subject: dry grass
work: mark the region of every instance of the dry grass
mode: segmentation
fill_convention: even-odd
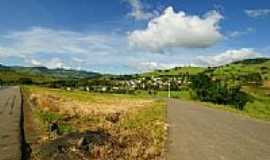
[[[166,114],[165,103],[161,101],[148,98],[126,95],[105,94],[91,93],[75,91],[70,92],[59,90],[36,87],[27,87],[26,89],[30,96],[31,103],[37,106],[34,110],[35,117],[37,122],[44,132],[41,137],[40,146],[43,150],[49,150],[46,154],[37,150],[35,156],[45,159],[57,153],[57,146],[54,151],[52,144],[57,143],[59,138],[67,138],[64,142],[69,144],[68,152],[76,155],[76,159],[160,159],[164,159],[164,151],[166,132],[165,116]],[[109,136],[102,145],[94,145],[91,151],[87,152],[87,153],[76,148],[76,138],[68,138],[70,134],[75,132],[80,134],[87,131],[91,131],[104,134]],[[47,132],[46,128],[50,121],[58,121],[62,135],[57,139],[52,140],[48,138],[49,134]],[[110,120],[114,114],[118,114],[120,118],[115,123]],[[44,144],[48,149],[44,149]],[[74,159],[72,156],[68,159]]]
[[[266,81],[264,81],[264,85],[262,85],[266,88],[270,89],[270,80]]]
[[[139,109],[144,107],[148,104],[154,103],[153,102],[153,100],[142,100],[128,99],[118,98],[113,100],[111,99],[105,99],[97,101],[84,101],[82,102],[78,100],[71,100],[62,96],[58,97],[57,95],[52,97],[50,93],[43,94],[37,93],[33,93],[30,98],[33,100],[37,100],[36,103],[40,106],[44,108],[42,109],[49,111],[58,112],[61,114],[66,114],[71,115],[78,114],[82,116],[95,115],[101,115],[113,113],[117,113],[119,112],[124,113],[134,109]]]

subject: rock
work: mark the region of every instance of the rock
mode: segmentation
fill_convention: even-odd
[[[59,130],[59,126],[58,126],[57,122],[53,122],[49,124],[49,132],[59,131],[57,130]]]
[[[64,146],[60,145],[59,146],[58,144],[57,149],[59,153],[64,153],[66,150]]]
[[[50,123],[48,128],[49,132],[49,138],[52,139],[56,139],[60,133],[59,131],[59,127],[57,123],[58,122],[54,122]]]
[[[112,122],[113,123],[117,123],[120,119],[120,113],[114,113],[112,114],[111,114],[105,117],[107,118],[104,118],[108,121]]]

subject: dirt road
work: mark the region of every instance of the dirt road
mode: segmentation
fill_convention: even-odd
[[[191,102],[185,102],[173,100],[168,101],[168,120],[170,124],[168,143],[168,153],[167,159],[170,160],[270,160],[270,123],[248,119],[235,114],[205,107]]]
[[[21,132],[20,128],[21,108],[21,97],[19,87],[8,87],[6,88],[1,88],[0,91],[0,160],[20,160],[21,158]]]

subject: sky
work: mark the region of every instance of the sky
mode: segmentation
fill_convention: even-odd
[[[122,74],[138,73],[158,69],[164,69],[179,66],[217,66],[243,59],[261,57],[270,57],[270,0],[264,0],[249,1],[221,0],[105,0],[0,0],[0,64],[9,65],[32,66],[45,66],[49,68],[61,68],[92,71],[103,73]]]

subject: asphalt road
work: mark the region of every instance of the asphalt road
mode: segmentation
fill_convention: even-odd
[[[19,87],[6,87],[0,89],[0,160],[20,160],[21,158],[21,132],[20,128],[21,106],[21,97]]]
[[[168,105],[168,120],[170,127],[169,126],[168,148],[167,159],[170,160],[270,160],[270,123],[261,121],[253,120],[231,113],[215,109],[208,108],[192,102],[186,102],[174,100],[169,100]]]

